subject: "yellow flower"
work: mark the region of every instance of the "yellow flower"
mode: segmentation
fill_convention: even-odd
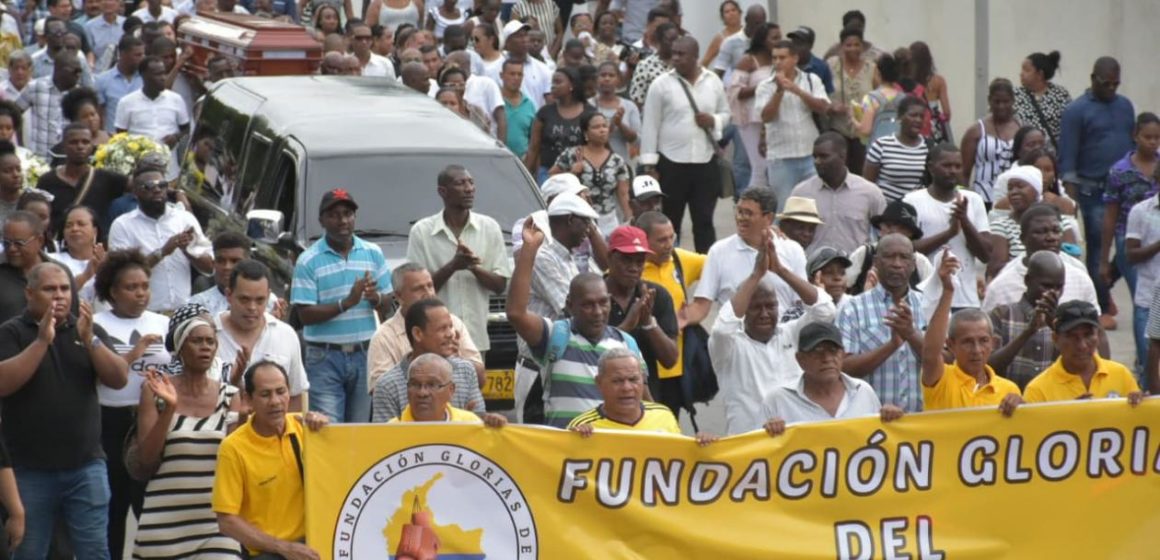
[[[139,143],[135,142],[131,142],[127,145],[131,150],[137,152],[140,148],[140,147]]]

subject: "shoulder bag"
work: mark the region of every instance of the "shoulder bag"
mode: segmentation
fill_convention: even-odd
[[[732,168],[732,163],[725,157],[723,152],[708,130],[699,127],[704,133],[715,153],[710,161],[716,165],[720,179],[718,194],[719,198],[732,198],[735,191],[735,180]],[[695,121],[696,116],[699,112],[696,102],[684,78],[674,71],[674,76],[680,84],[692,109]]]

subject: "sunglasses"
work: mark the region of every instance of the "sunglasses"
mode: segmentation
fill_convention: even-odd
[[[1106,80],[1097,76],[1092,75],[1092,78],[1099,86],[1104,87],[1118,88],[1122,83],[1119,81],[1114,81]]]
[[[23,248],[37,239],[36,235],[28,238],[20,240],[15,239],[5,238],[1,241],[7,246],[10,245],[19,248]]]
[[[168,183],[163,180],[154,180],[150,181],[141,182],[138,187],[139,189],[147,191],[159,191],[164,190],[168,187]]]

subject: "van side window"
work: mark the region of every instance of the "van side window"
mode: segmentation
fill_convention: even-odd
[[[235,199],[237,214],[244,215],[255,206],[255,194],[261,188],[264,177],[263,173],[266,169],[272,141],[264,135],[256,132],[251,135],[247,150],[243,172],[241,180],[237,187]]]
[[[272,199],[263,202],[263,196],[258,197],[258,207],[272,208],[281,212],[284,218],[283,223],[284,231],[295,231],[297,200],[296,194],[297,178],[297,161],[289,151],[283,151],[278,155],[273,175],[274,181],[269,189],[261,189],[273,195]]]

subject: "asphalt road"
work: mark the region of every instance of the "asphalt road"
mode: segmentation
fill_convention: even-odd
[[[1118,319],[1119,325],[1117,330],[1108,332],[1113,359],[1131,367],[1134,361],[1134,346],[1131,328],[1131,315],[1132,303],[1125,283],[1120,281],[1113,290],[1113,296],[1120,311]],[[719,397],[708,404],[698,405],[697,423],[701,430],[718,434],[724,434],[725,430],[724,408]],[[733,205],[731,200],[719,200],[715,213],[714,220],[719,240],[736,232],[733,215]],[[687,215],[681,233],[681,247],[690,250],[694,250],[690,222]],[[686,413],[682,413],[680,418],[682,428],[686,434],[692,434],[693,430]],[[708,320],[715,318],[715,311]]]

